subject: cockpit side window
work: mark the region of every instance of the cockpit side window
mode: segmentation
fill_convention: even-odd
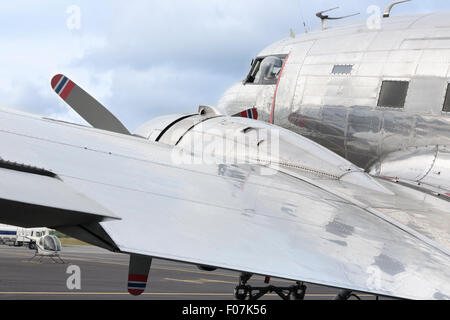
[[[249,73],[244,81],[244,84],[251,83],[255,83],[256,76],[259,70],[260,65],[262,60],[262,58],[258,58],[252,61],[251,69]]]
[[[285,60],[287,55],[273,55],[271,56],[259,57],[254,60],[250,71],[244,83],[244,84],[267,85],[272,85],[277,83],[279,77]]]

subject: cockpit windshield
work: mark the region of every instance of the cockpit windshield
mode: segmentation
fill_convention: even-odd
[[[272,55],[274,56],[259,57],[254,60],[249,74],[243,84],[250,84],[269,85],[276,84],[280,75],[286,55]]]
[[[61,251],[61,243],[59,239],[55,236],[47,235],[42,238],[41,239],[41,243],[39,244],[43,245],[44,249],[50,251],[54,251],[56,252]]]

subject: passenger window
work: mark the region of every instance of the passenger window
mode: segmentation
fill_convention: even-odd
[[[269,85],[276,84],[280,75],[284,62],[286,58],[286,55],[280,56],[276,56],[258,57],[253,63],[249,74],[243,84],[250,84]]]
[[[384,81],[383,80],[379,99],[377,105],[380,107],[403,108],[405,103],[407,93],[409,85],[409,81],[394,81],[388,80],[390,81]]]
[[[444,103],[443,110],[445,112],[450,112],[450,84],[448,84],[447,89],[446,95]]]

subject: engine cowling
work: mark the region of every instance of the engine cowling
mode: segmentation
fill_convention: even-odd
[[[185,118],[191,116],[187,114],[172,114],[169,115],[157,117],[146,122],[136,129],[134,133],[136,135],[152,141],[158,141],[158,139],[165,130],[172,125],[177,122]]]
[[[174,114],[157,117],[141,125],[134,133],[136,135],[152,141],[160,141],[167,144],[175,145],[178,139],[193,126],[210,118],[221,116],[221,112],[210,106],[199,105],[198,113],[192,114]],[[179,134],[174,135],[175,131]]]
[[[283,167],[301,171],[305,174],[313,174],[362,186],[366,188],[386,193],[390,193],[362,170],[331,151],[309,139],[283,128],[260,121],[247,118],[220,115],[212,109],[204,109],[200,108],[199,113],[188,115],[174,115],[156,118],[146,123],[137,130],[136,134],[145,138],[175,147],[173,160],[179,164],[204,163],[231,164],[258,164],[260,168],[269,167]]]

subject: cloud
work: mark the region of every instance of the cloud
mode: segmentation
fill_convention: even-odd
[[[216,104],[224,90],[234,82],[242,80],[248,70],[251,59],[266,46],[275,41],[288,36],[290,27],[298,34],[303,32],[303,20],[311,30],[319,28],[320,22],[314,15],[317,11],[341,5],[336,14],[362,12],[352,20],[365,19],[367,6],[377,4],[383,9],[391,0],[375,1],[348,0],[341,4],[333,0],[314,2],[303,0],[269,1],[247,0],[191,0],[152,1],[136,0],[129,2],[114,0],[89,1],[53,0],[18,0],[0,3],[0,69],[2,73],[0,80],[0,104],[68,120],[83,122],[50,89],[49,81],[55,73],[64,73],[101,101],[132,130],[152,117],[169,113],[194,112],[199,104]],[[395,10],[395,14],[419,12],[450,8],[447,0],[429,0],[400,5]],[[69,30],[67,26],[68,13],[67,8],[74,4],[81,8],[81,29]]]
[[[235,72],[244,60],[247,65],[249,57],[280,37],[288,35],[290,25],[288,17],[293,10],[299,10],[297,1],[286,1],[282,6],[276,1],[261,2],[254,0],[248,0],[244,2],[230,1],[183,1],[179,0],[150,2],[138,0],[131,5],[120,2],[114,2],[113,18],[114,24],[106,35],[108,46],[87,58],[93,65],[104,68],[122,66],[140,69],[148,68],[158,64],[166,64],[187,68],[194,66],[210,71]]]
[[[216,97],[220,96],[227,87],[237,79],[229,75],[217,73],[205,73],[194,68],[181,70],[170,66],[156,66],[143,70],[126,67],[114,70],[111,91],[115,93],[103,102],[130,128],[135,128],[144,122],[156,116],[177,113],[189,113],[196,112],[199,104],[215,104]]]

